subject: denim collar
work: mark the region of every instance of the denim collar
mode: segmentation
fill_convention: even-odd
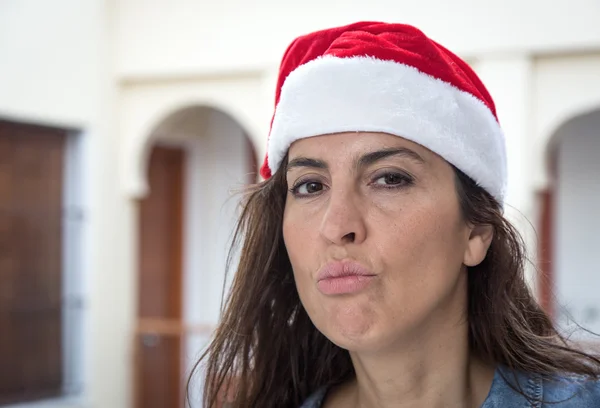
[[[600,408],[600,380],[589,379],[580,375],[571,375],[573,374],[543,376],[510,369],[499,364],[495,371],[490,390],[481,408]],[[315,392],[302,404],[300,408],[321,408],[328,391],[328,387],[322,387]]]
[[[498,365],[495,371],[490,390],[481,408],[494,408],[521,407],[542,408],[541,404],[543,393],[543,381],[540,376],[532,375],[510,370],[504,366]],[[328,391],[328,387],[321,387],[306,400],[300,408],[320,408],[322,405]],[[520,394],[517,390],[521,390],[525,395]]]

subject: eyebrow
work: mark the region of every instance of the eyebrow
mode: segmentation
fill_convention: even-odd
[[[421,164],[425,163],[425,161],[419,154],[412,150],[407,148],[399,147],[401,148],[389,148],[380,150],[365,154],[360,158],[358,163],[358,167],[365,167],[370,165],[378,161],[389,157],[396,156],[402,156],[413,160]]]
[[[287,171],[289,171],[293,168],[304,167],[320,169],[327,169],[328,165],[324,161],[305,157],[299,157],[291,160],[287,165]]]
[[[388,148],[380,150],[374,151],[361,156],[356,167],[366,167],[386,158],[394,156],[403,156],[421,164],[425,163],[425,160],[417,153],[407,148]],[[321,160],[305,157],[298,157],[293,159],[288,163],[287,168],[288,171],[293,168],[304,167],[319,169],[328,169],[328,166],[326,162]]]

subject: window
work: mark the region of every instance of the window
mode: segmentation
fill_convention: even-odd
[[[78,338],[75,334],[80,326],[76,309],[81,309],[82,302],[73,297],[73,281],[69,267],[71,254],[66,245],[81,219],[72,217],[75,213],[64,205],[67,191],[66,165],[68,153],[69,134],[66,130],[43,127],[0,120],[0,381],[0,405],[61,396],[73,388],[73,352]]]

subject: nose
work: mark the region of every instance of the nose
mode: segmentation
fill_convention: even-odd
[[[359,243],[365,240],[367,231],[365,223],[364,212],[363,206],[358,195],[350,190],[338,191],[332,188],[329,193],[329,199],[327,207],[323,216],[320,231],[321,235],[328,241],[337,245],[342,245],[352,243]]]

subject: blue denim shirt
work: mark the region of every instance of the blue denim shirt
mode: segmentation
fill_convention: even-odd
[[[500,366],[496,370],[490,391],[481,408],[549,408],[553,407],[560,408],[600,408],[600,382],[588,380],[578,376],[560,376],[550,379],[542,379],[539,375],[522,373],[516,373],[518,384],[512,371]],[[301,408],[321,408],[324,399],[327,392],[327,388],[321,388],[311,396],[302,404]],[[521,388],[528,398],[513,389],[507,381],[513,385]]]

